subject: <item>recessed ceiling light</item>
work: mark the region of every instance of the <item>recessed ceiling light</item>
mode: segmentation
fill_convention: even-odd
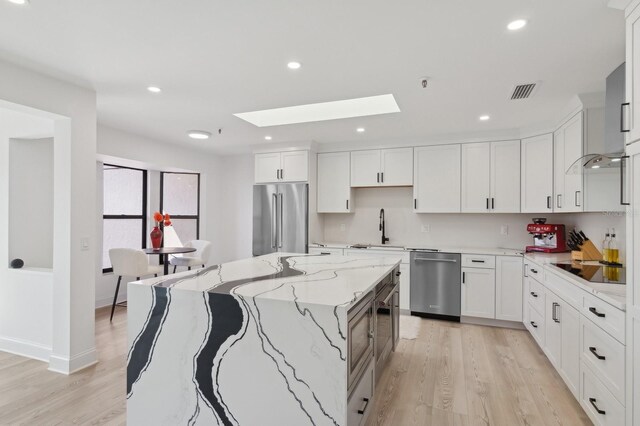
[[[611,162],[620,162],[621,160],[621,158],[613,158],[612,157]]]
[[[296,61],[292,61],[288,63],[287,66],[289,69],[296,70],[300,68],[301,68],[301,63]]]
[[[490,116],[488,115],[481,115],[479,118],[479,120],[484,121],[486,121],[490,119]]]
[[[512,31],[518,30],[526,26],[527,22],[527,21],[523,19],[519,19],[511,22],[507,25],[507,28]]]
[[[264,127],[280,125],[323,121],[401,112],[392,94],[376,96],[311,104],[234,114],[235,116],[259,127]]]
[[[598,169],[601,167],[598,165],[594,165],[590,168],[594,169]]]
[[[365,128],[361,127],[360,127],[355,130],[360,133],[361,133],[365,132]]]
[[[211,133],[206,131],[196,130],[192,130],[188,132],[187,131],[188,136],[193,139],[197,139],[202,140],[207,139],[211,137]]]
[[[27,4],[30,1],[26,0],[7,0],[10,2],[14,4],[23,5]]]
[[[150,86],[146,88],[149,92],[156,93],[160,93],[162,91],[159,87],[155,86]]]
[[[270,136],[265,136],[265,140],[269,140],[268,141],[272,140],[272,137]]]

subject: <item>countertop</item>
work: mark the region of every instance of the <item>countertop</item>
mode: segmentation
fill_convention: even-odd
[[[244,298],[281,301],[336,307],[348,307],[356,303],[401,262],[400,257],[362,258],[351,256],[325,256],[289,253],[275,253],[216,265],[197,270],[131,282],[130,285],[165,287],[170,288],[172,292],[176,290],[222,294],[230,294]]]
[[[406,244],[404,245],[391,245],[385,246],[377,245],[373,245],[367,250],[385,250],[392,251],[421,250],[436,250],[447,253],[476,254],[506,256],[522,256],[524,251],[520,249],[502,248],[478,247],[464,247],[446,246],[415,244]],[[324,247],[329,248],[347,249],[357,243],[337,243],[327,242],[315,243],[308,244],[310,248],[320,248]]]
[[[594,283],[583,279],[569,272],[555,266],[551,263],[572,264],[570,253],[556,253],[552,254],[540,253],[526,253],[524,258],[542,265],[545,270],[558,276],[617,308],[624,311],[626,310],[626,285],[618,284]],[[586,264],[598,264],[598,262],[583,262]]]

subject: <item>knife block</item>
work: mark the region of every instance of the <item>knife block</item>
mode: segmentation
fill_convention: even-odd
[[[572,260],[587,261],[599,261],[603,259],[601,252],[600,252],[590,240],[586,240],[581,246],[581,251],[572,251],[571,256]]]

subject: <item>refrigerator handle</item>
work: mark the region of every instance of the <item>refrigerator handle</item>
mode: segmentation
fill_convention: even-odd
[[[276,242],[277,236],[277,194],[272,194],[273,201],[272,205],[271,226],[271,248],[277,248],[277,240]]]
[[[283,194],[279,192],[278,197],[279,195],[278,217],[279,222],[278,225],[278,248],[282,248],[283,232]]]

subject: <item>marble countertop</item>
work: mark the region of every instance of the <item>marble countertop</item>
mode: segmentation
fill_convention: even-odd
[[[590,293],[602,300],[621,310],[626,310],[626,285],[618,284],[596,283],[585,280],[569,272],[555,266],[551,263],[572,264],[570,253],[526,253],[525,258],[542,265],[548,273],[552,273],[575,285],[581,289]],[[597,266],[598,262],[582,262],[586,265],[592,264]]]
[[[356,303],[401,262],[400,257],[360,258],[353,256],[328,256],[287,253],[274,253],[266,255],[211,266],[197,270],[131,282],[130,285],[165,287],[176,290],[238,295],[245,298],[282,301],[337,307],[348,307]]]
[[[373,245],[368,250],[378,250],[401,251],[410,250],[414,249],[419,250],[435,249],[441,252],[468,254],[499,255],[504,256],[522,256],[524,251],[520,249],[481,247],[467,247],[445,246],[417,244],[407,244],[403,245],[391,245],[387,246]],[[347,249],[356,243],[342,243],[322,242],[320,243],[311,243],[309,247],[319,248],[321,247]]]

